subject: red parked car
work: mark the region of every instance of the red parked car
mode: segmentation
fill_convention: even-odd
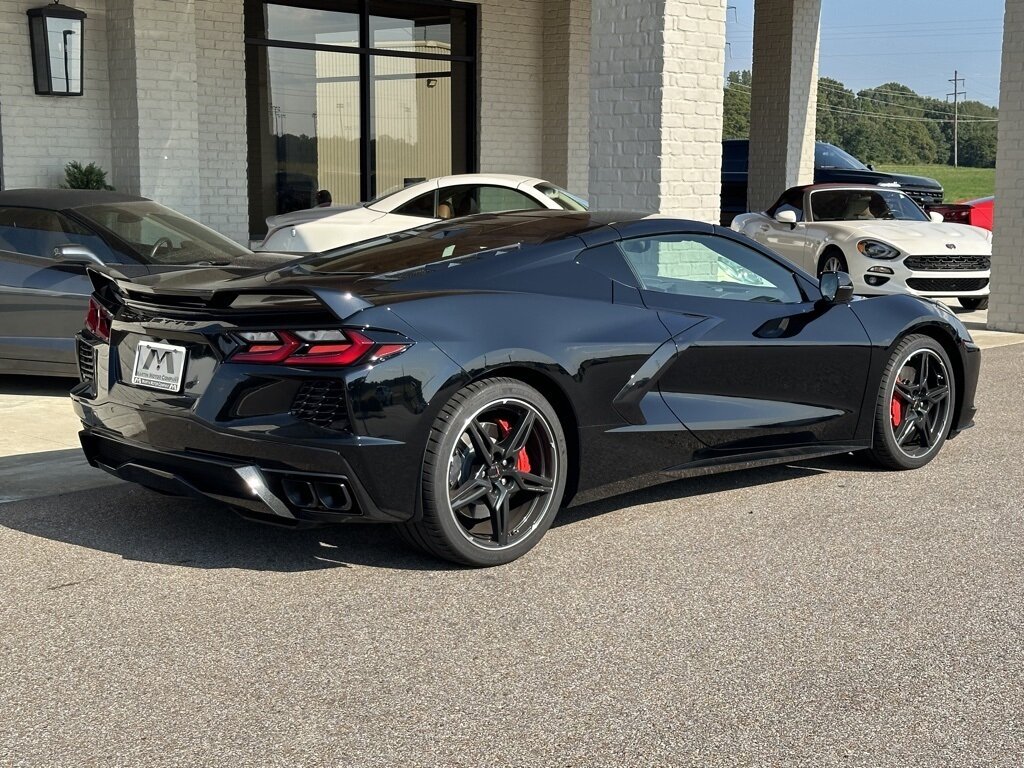
[[[980,227],[992,231],[993,221],[994,197],[990,196],[954,204],[940,204],[928,206],[928,210],[941,214],[946,222],[966,224]]]

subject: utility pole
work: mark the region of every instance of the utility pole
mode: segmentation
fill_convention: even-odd
[[[958,107],[959,99],[966,95],[966,91],[961,88],[960,83],[965,82],[965,79],[958,76],[958,70],[954,70],[954,77],[948,81],[954,85],[954,91],[947,94],[947,100],[952,97],[954,106],[953,151],[954,167],[958,167]]]

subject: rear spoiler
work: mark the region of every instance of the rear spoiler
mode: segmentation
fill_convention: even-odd
[[[176,290],[158,289],[152,286],[133,282],[125,276],[88,268],[87,273],[93,286],[95,298],[113,314],[123,305],[150,315],[167,317],[186,316],[191,318],[215,316],[226,320],[243,315],[248,317],[286,312],[293,318],[332,322],[342,321],[372,304],[351,293],[339,295],[335,292],[322,293],[307,286],[297,286],[275,291],[265,286],[238,289],[228,288],[183,288]]]

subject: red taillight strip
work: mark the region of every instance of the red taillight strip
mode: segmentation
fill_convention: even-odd
[[[299,367],[310,366],[325,366],[342,367],[352,365],[367,357],[369,352],[376,349],[368,361],[377,362],[400,353],[408,348],[410,344],[377,343],[357,331],[344,330],[346,341],[305,341],[290,331],[276,331],[272,334],[277,337],[277,342],[258,341],[250,343],[230,356],[229,361],[265,364],[280,364]]]
[[[92,333],[104,341],[109,341],[112,318],[110,312],[103,307],[96,298],[91,296],[89,300],[89,303],[85,320],[85,328]]]
[[[255,343],[237,352],[231,357],[232,361],[272,364],[283,363],[302,346],[303,342],[292,334],[284,331],[277,334],[279,343]]]

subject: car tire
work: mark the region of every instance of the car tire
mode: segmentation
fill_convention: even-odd
[[[958,298],[958,301],[965,310],[972,311],[987,309],[989,304],[989,297],[985,296],[986,297],[962,297]]]
[[[434,421],[425,453],[422,472],[422,517],[399,526],[402,538],[431,555],[466,565],[482,567],[506,564],[524,555],[543,537],[558,511],[564,493],[568,461],[565,435],[555,410],[539,391],[516,378],[491,378],[472,383],[454,395]]]
[[[917,469],[928,463],[938,454],[950,430],[953,418],[957,384],[949,358],[942,345],[928,335],[909,335],[897,343],[882,374],[877,400],[871,454],[874,460],[883,467],[895,470]]]
[[[848,273],[849,270],[845,256],[840,249],[833,247],[828,247],[822,254],[819,259],[817,267],[817,276],[820,278],[822,274],[827,271],[839,271]],[[834,267],[827,270],[826,267]]]

